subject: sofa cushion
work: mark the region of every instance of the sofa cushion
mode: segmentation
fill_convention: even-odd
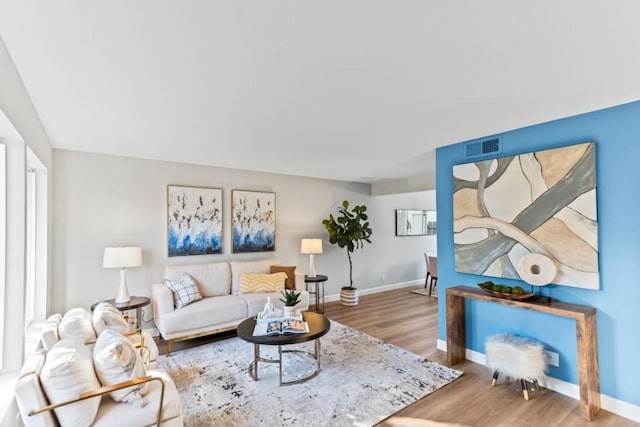
[[[196,264],[186,265],[175,265],[165,267],[164,278],[174,281],[178,281],[184,273],[189,274],[197,285],[200,293],[203,297],[220,296],[230,294],[231,284],[231,274],[228,262],[221,262],[219,263]]]
[[[48,350],[54,346],[60,339],[58,331],[58,328],[62,318],[61,314],[56,314],[49,316],[45,322],[42,329],[41,338],[42,347],[46,350]]]
[[[285,287],[286,273],[282,272],[271,274],[263,274],[241,273],[240,276],[240,293],[275,292],[282,292]]]
[[[62,319],[62,314],[58,313],[57,313],[50,315],[46,320],[47,322],[51,322],[57,324],[59,324]]]
[[[237,296],[228,295],[214,298],[205,298],[187,306],[179,310],[164,314],[162,323],[163,327],[162,333],[165,338],[170,335],[186,331],[191,331],[206,328],[214,329],[216,325],[226,324],[233,321],[242,320],[248,317],[246,302]]]
[[[290,266],[270,265],[270,273],[274,273],[283,272],[288,276],[285,282],[285,289],[296,289],[295,282],[295,276],[296,266]]]
[[[231,272],[231,293],[234,295],[238,295],[240,291],[240,281],[239,274],[244,273],[263,274],[270,273],[270,266],[279,263],[273,259],[266,259],[268,260],[254,261],[230,262]]]
[[[67,311],[60,322],[58,329],[58,333],[61,340],[66,338],[78,340],[83,343],[88,340],[92,340],[96,338],[92,323],[91,314],[90,312],[83,308],[78,307]]]
[[[45,362],[40,375],[42,386],[51,404],[57,403],[77,398],[81,393],[98,389],[100,384],[95,374],[91,352],[86,346],[77,340],[69,339],[63,339],[56,343],[47,354]],[[96,397],[54,409],[55,414],[61,426],[87,426],[92,424],[100,405],[101,397]]]
[[[191,276],[186,273],[184,273],[179,281],[172,281],[168,279],[164,280],[165,285],[173,292],[174,307],[177,309],[185,307],[195,301],[202,299],[202,297],[196,285]]]
[[[98,337],[93,350],[93,357],[94,367],[98,378],[103,386],[112,385],[135,378],[145,376],[146,372],[140,354],[133,347],[130,341],[118,332],[107,328]],[[132,403],[140,407],[144,406],[147,402],[144,396],[148,389],[148,384],[144,383],[134,387],[114,391],[109,394],[115,401],[123,401],[127,403]]]
[[[106,329],[111,329],[121,333],[126,333],[129,329],[129,325],[121,312],[112,305],[106,302],[100,302],[94,309],[92,317],[92,324],[96,334],[99,335]]]

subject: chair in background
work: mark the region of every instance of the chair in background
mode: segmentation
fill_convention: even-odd
[[[428,284],[429,284],[430,273],[429,262],[429,257],[427,253],[424,253],[426,268],[426,275],[424,288],[426,289]]]
[[[429,296],[433,295],[432,294],[432,290],[437,284],[437,275],[438,277],[437,268],[437,257],[433,256],[429,256],[426,252],[425,254],[425,259],[427,267],[427,274],[425,282],[425,289],[429,283]]]

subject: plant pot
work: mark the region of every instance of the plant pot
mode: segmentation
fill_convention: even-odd
[[[358,293],[356,288],[342,288],[340,295],[340,304],[347,306],[354,306],[358,304]]]
[[[295,306],[284,306],[284,317],[293,317],[295,314],[296,310]]]

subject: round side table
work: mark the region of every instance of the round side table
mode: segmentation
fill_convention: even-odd
[[[140,297],[132,296],[128,302],[122,303],[116,303],[115,299],[111,299],[97,302],[91,305],[91,311],[101,302],[106,302],[112,305],[116,308],[121,312],[134,309],[136,310],[136,326],[139,331],[141,329],[142,321],[142,307],[146,306],[150,304],[150,297]]]
[[[305,274],[305,280],[306,288],[307,292],[311,295],[315,295],[315,311],[319,313],[324,313],[324,284],[329,278],[325,275],[319,275],[319,274],[314,277],[311,277]],[[309,284],[314,284],[313,291],[309,291]]]

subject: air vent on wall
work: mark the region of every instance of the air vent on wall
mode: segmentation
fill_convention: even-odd
[[[502,152],[501,137],[493,137],[483,140],[475,141],[465,144],[465,152],[467,158],[480,156],[492,154],[498,154]]]

